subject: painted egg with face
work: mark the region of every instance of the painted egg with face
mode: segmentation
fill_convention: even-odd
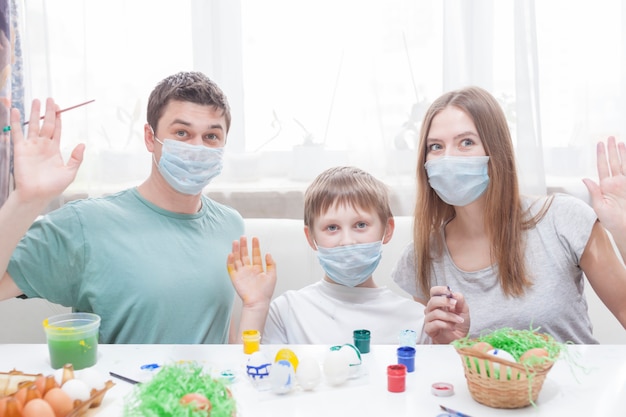
[[[300,358],[300,359],[298,368],[296,372],[296,378],[298,383],[302,389],[307,390],[312,390],[320,383],[321,379],[321,373],[320,366],[317,360],[309,356],[304,356]]]
[[[272,365],[272,371],[269,378],[271,388],[274,393],[279,394],[285,394],[290,392],[294,387],[296,382],[295,371],[290,361],[283,359],[276,362]]]
[[[252,353],[248,359],[246,367],[246,372],[249,378],[257,389],[262,390],[269,389],[269,377],[272,364],[265,354],[260,351],[257,351]]]

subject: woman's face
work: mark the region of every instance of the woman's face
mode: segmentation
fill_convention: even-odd
[[[468,114],[457,107],[449,106],[439,112],[432,120],[426,141],[426,161],[439,158],[443,156],[485,156],[486,153],[473,121]]]

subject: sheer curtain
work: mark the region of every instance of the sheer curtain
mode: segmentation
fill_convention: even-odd
[[[21,108],[22,96],[20,87],[21,71],[20,37],[19,26],[21,11],[21,2],[14,0],[0,0],[0,127],[7,126],[9,122],[9,109],[13,101],[15,107]],[[0,207],[4,204],[12,187],[12,151],[10,139],[10,134],[3,130],[0,136]],[[12,82],[13,78],[18,82]]]
[[[626,127],[624,23],[626,14],[619,0],[538,2],[517,0],[322,0],[312,1],[274,0],[181,0],[175,4],[162,0],[68,0],[61,2],[27,1],[25,13],[26,98],[52,96],[64,107],[94,98],[96,103],[64,114],[64,145],[68,151],[79,142],[86,142],[88,151],[84,165],[70,191],[94,195],[110,192],[138,183],[149,172],[151,160],[142,143],[146,99],[153,86],[166,75],[182,70],[198,69],[206,73],[224,87],[233,108],[233,125],[227,146],[226,172],[211,187],[218,189],[269,189],[287,187],[302,188],[327,165],[354,164],[368,170],[399,190],[412,190],[416,141],[423,113],[432,100],[447,90],[473,84],[489,89],[501,102],[513,131],[523,192],[539,194],[554,191],[566,191],[587,198],[580,179],[584,176],[595,178],[595,143],[610,134],[622,137]],[[412,196],[407,191],[406,210],[411,210]]]
[[[116,191],[139,182],[149,174],[151,159],[143,144],[143,126],[146,120],[145,109],[149,93],[159,80],[175,72],[193,68],[191,25],[191,10],[189,1],[176,2],[175,7],[168,1],[80,0],[65,0],[61,2],[51,2],[44,0],[30,0],[26,2],[24,48],[26,75],[25,85],[27,99],[53,97],[62,109],[95,98],[94,103],[63,114],[63,151],[69,153],[79,142],[87,145],[84,163],[68,193],[96,195]]]

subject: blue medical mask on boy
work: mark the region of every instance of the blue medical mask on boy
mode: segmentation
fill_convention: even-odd
[[[317,246],[317,256],[319,261],[327,276],[337,283],[349,287],[355,287],[364,282],[371,276],[381,260],[382,254],[382,241],[375,241],[377,242],[350,245],[331,247],[333,248],[325,248]]]
[[[223,165],[223,156],[224,148],[213,148],[200,145],[194,145],[179,141],[170,139],[166,139],[162,142],[154,135],[156,141],[162,144],[162,152],[158,164],[153,155],[153,159],[159,171],[171,187],[181,193],[191,195],[195,195],[201,193],[205,186],[209,184],[212,179],[221,173]]]
[[[489,156],[444,156],[439,158],[427,161],[425,167],[430,185],[444,202],[453,206],[465,206],[477,200],[486,190],[489,183],[488,168]]]

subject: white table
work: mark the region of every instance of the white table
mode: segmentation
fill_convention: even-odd
[[[417,346],[415,372],[408,374],[405,393],[390,393],[387,389],[386,366],[396,362],[396,346],[386,345],[372,346],[370,353],[363,355],[363,376],[338,387],[330,387],[323,382],[312,392],[298,390],[282,395],[257,391],[248,380],[245,371],[248,355],[243,354],[242,345],[100,345],[96,368],[108,377],[110,370],[133,378],[141,375],[140,365],[151,363],[161,364],[183,360],[196,360],[215,373],[231,369],[237,374],[231,388],[238,403],[239,416],[299,417],[304,416],[319,417],[348,415],[361,417],[370,416],[436,416],[441,413],[440,404],[474,417],[505,416],[622,416],[626,414],[626,345],[571,346],[568,351],[578,365],[582,365],[586,372],[576,368],[570,369],[569,360],[559,360],[547,376],[535,408],[531,406],[513,410],[493,409],[475,402],[469,394],[459,356],[451,346]],[[0,346],[0,371],[5,372],[15,369],[28,373],[52,374],[46,344],[5,344]],[[90,411],[89,416],[120,416],[124,397],[132,389],[133,385],[111,377],[116,385],[108,391],[101,406]],[[314,356],[322,363],[329,346],[309,345],[280,346],[276,345],[261,345],[262,350],[271,360],[280,348],[288,347],[298,355]],[[455,395],[445,398],[431,395],[431,385],[435,382],[447,382],[454,385]]]

